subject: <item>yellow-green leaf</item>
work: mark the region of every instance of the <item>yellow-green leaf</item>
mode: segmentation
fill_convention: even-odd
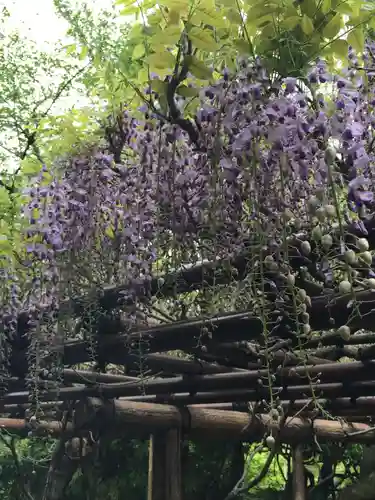
[[[243,39],[234,39],[234,41],[233,42],[238,51],[242,54],[244,54],[251,53],[253,49],[249,42],[247,40]]]
[[[313,19],[317,12],[317,8],[316,1],[314,0],[304,0],[301,2],[299,2],[301,11],[302,13],[311,19]]]
[[[139,7],[136,5],[130,5],[130,6],[125,8],[121,10],[119,14],[122,16],[129,16],[135,14],[139,12]]]
[[[212,70],[208,68],[205,64],[194,56],[186,56],[185,58],[185,62],[187,63],[189,70],[193,75],[200,79],[205,80],[210,79],[212,75]]]
[[[221,14],[216,11],[209,11],[204,9],[199,6],[191,17],[189,21],[192,25],[196,26],[200,26],[202,24],[206,24],[212,26],[216,28],[225,28],[227,25],[227,23]]]
[[[159,29],[151,38],[150,43],[153,48],[156,45],[173,45],[177,44],[181,36],[182,31],[179,25],[174,24],[167,26],[164,30]]]
[[[357,52],[362,52],[364,47],[364,34],[362,28],[358,28],[353,30],[348,34],[347,40],[348,44],[352,46]]]
[[[339,2],[337,6],[335,7],[335,11],[342,14],[351,16],[355,16],[359,14],[359,10],[355,7],[351,5],[350,5],[346,2]]]
[[[235,23],[241,25],[243,21],[242,17],[238,11],[234,9],[229,9],[225,12],[225,16],[233,23]]]
[[[164,52],[160,52],[149,55],[146,60],[149,65],[151,70],[154,69],[166,69],[166,68],[170,69],[174,68],[175,64],[175,58],[172,53],[166,50]]]
[[[189,32],[189,37],[194,46],[199,49],[212,52],[218,50],[218,45],[210,32],[197,27],[193,27]]]
[[[135,46],[132,54],[132,58],[134,59],[138,59],[142,58],[145,54],[145,48],[144,44],[139,44]]]
[[[193,87],[189,87],[185,85],[180,85],[177,89],[177,93],[180,95],[184,97],[195,97],[199,95],[199,91],[198,89]]]
[[[314,26],[312,20],[306,15],[302,16],[301,27],[303,31],[306,35],[308,35],[312,34],[314,30]]]
[[[331,4],[331,0],[323,0],[320,7],[321,12],[324,14],[328,13],[331,9],[332,5]]]
[[[180,20],[180,15],[178,11],[174,10],[170,10],[168,14],[168,19],[170,24],[178,24]]]
[[[299,16],[294,16],[290,17],[286,17],[281,23],[281,27],[288,29],[292,29],[296,26],[301,22],[301,17]]]
[[[338,34],[340,30],[343,26],[343,20],[341,15],[340,14],[336,14],[333,18],[325,27],[322,32],[323,37],[330,39],[331,39],[338,35]]]
[[[166,92],[167,85],[166,82],[163,81],[158,79],[152,79],[150,83],[151,89],[159,94],[162,94]]]
[[[348,55],[348,44],[347,40],[339,39],[334,41],[328,46],[329,50],[335,54],[343,59],[346,59]]]
[[[76,50],[76,44],[71,44],[67,46],[65,46],[67,55],[69,55],[73,54]]]

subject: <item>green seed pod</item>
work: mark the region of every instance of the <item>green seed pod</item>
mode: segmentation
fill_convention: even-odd
[[[331,146],[328,146],[325,151],[325,156],[324,156],[326,164],[329,166],[335,161],[337,154],[337,152],[335,148]]]
[[[301,245],[301,250],[303,254],[307,256],[308,255],[311,253],[311,246],[309,242],[307,241],[303,241]]]
[[[357,242],[357,246],[360,252],[364,252],[369,250],[369,244],[367,239],[365,238],[359,238]]]
[[[288,285],[290,285],[292,288],[295,284],[295,276],[293,274],[289,273],[286,278]]]
[[[299,289],[298,292],[298,296],[303,303],[306,300],[307,294],[305,290],[303,289]]]
[[[372,256],[370,252],[369,251],[365,251],[359,254],[359,259],[363,262],[369,266],[372,264]]]
[[[324,208],[322,207],[321,207],[317,209],[315,214],[317,218],[320,222],[324,222],[326,218],[326,213]]]
[[[344,295],[350,293],[352,289],[351,283],[347,280],[342,280],[339,284],[339,292]]]
[[[318,225],[314,227],[311,234],[312,234],[312,239],[317,242],[321,241],[322,235],[322,230],[320,226]]]
[[[348,341],[350,338],[350,333],[351,335],[350,328],[346,325],[344,325],[340,327],[337,332],[341,337],[344,340]]]
[[[301,316],[302,322],[306,324],[310,323],[309,322],[310,316],[307,312],[303,312]]]
[[[311,196],[307,202],[309,211],[314,214],[320,203],[319,199],[315,196]]]
[[[328,204],[324,206],[325,212],[328,218],[332,218],[336,216],[336,210],[334,206],[330,204]]]
[[[308,324],[304,324],[303,327],[303,334],[305,335],[309,335],[311,332],[311,326]]]
[[[271,450],[273,450],[275,446],[275,439],[272,435],[268,435],[266,439],[266,443],[267,447]]]
[[[367,280],[367,284],[370,289],[374,290],[375,288],[375,278],[371,278]]]
[[[331,248],[333,244],[333,240],[330,234],[324,234],[321,239],[321,243],[325,251],[327,251]]]
[[[345,262],[352,265],[355,264],[356,260],[356,255],[354,251],[352,250],[347,250],[344,255]]]

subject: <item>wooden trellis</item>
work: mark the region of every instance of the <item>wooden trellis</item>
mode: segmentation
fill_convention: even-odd
[[[316,336],[297,336],[293,329],[293,322],[287,314],[270,318],[271,332],[268,346],[262,342],[263,322],[250,310],[187,320],[169,324],[130,329],[119,320],[106,320],[105,329],[98,332],[97,352],[102,361],[127,367],[126,375],[103,373],[73,368],[93,359],[90,341],[73,339],[65,342],[61,353],[64,365],[59,389],[41,374],[37,382],[41,408],[51,417],[44,421],[26,422],[23,415],[30,407],[30,396],[27,387],[27,342],[20,340],[29,329],[27,312],[20,315],[18,325],[19,337],[12,341],[12,354],[8,387],[1,400],[3,417],[0,426],[22,434],[31,429],[36,433],[82,435],[91,430],[116,432],[129,425],[142,435],[150,434],[149,500],[181,500],[179,433],[243,440],[258,440],[271,431],[278,432],[281,440],[292,443],[317,439],[369,443],[375,441],[375,432],[370,425],[375,412],[375,334],[371,332],[375,316],[375,294],[368,290],[357,291],[355,312],[352,296],[337,296],[332,292],[326,294],[316,282],[304,282],[297,285],[307,289],[311,298],[310,323],[313,330],[329,332]],[[227,274],[221,262],[201,264],[140,285],[137,290],[139,297],[164,296],[192,291],[214,283],[226,284],[233,279],[233,274]],[[129,299],[123,300],[125,286],[105,290],[98,299],[102,311],[129,306]],[[268,412],[270,389],[266,382],[270,373],[272,377],[272,393],[277,398],[284,417],[271,418]],[[230,262],[238,280],[246,274],[247,259],[242,255]],[[298,250],[298,241],[291,242],[291,263],[295,268],[308,263]],[[334,330],[349,321],[352,329],[368,329],[366,333],[355,333],[345,340]],[[64,426],[55,416],[78,400],[71,419]],[[84,311],[83,298],[65,305],[77,317]],[[145,344],[141,369],[132,345],[141,341]],[[375,219],[366,223],[370,245],[375,248]],[[191,359],[165,354],[173,350],[183,350]],[[358,233],[355,226],[347,230],[347,244]],[[324,420],[327,412],[348,422]],[[295,498],[302,498],[296,477]],[[299,453],[297,448],[294,458],[298,473]],[[344,355],[352,359],[344,363],[337,362]]]

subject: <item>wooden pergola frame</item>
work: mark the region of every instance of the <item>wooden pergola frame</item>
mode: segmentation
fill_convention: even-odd
[[[35,434],[81,436],[97,427],[101,430],[106,427],[115,432],[129,426],[137,433],[150,435],[149,500],[181,500],[180,453],[180,435],[249,441],[262,440],[269,432],[295,447],[294,458],[296,475],[301,474],[301,453],[296,445],[302,441],[321,440],[366,443],[375,443],[375,431],[370,422],[375,413],[375,333],[356,333],[346,340],[342,339],[335,329],[348,322],[353,330],[361,328],[371,330],[375,317],[375,296],[372,290],[357,290],[355,312],[352,295],[338,296],[333,293],[325,294],[316,282],[299,282],[298,287],[306,289],[311,297],[310,324],[314,330],[328,332],[318,336],[297,336],[293,331],[293,322],[289,319],[273,324],[270,344],[262,348],[263,322],[250,311],[235,311],[211,317],[195,318],[164,325],[129,329],[121,321],[108,319],[105,324],[109,331],[99,331],[97,351],[102,362],[127,366],[127,374],[102,373],[74,368],[92,359],[90,341],[71,339],[59,347],[64,368],[61,374],[61,387],[57,388],[41,373],[36,382],[41,408],[56,410],[78,401],[71,420],[64,425],[54,418],[34,423],[32,429]],[[136,291],[140,300],[146,300],[152,296],[167,297],[177,293],[184,293],[219,283],[223,285],[233,280],[233,274],[226,271],[228,265],[236,270],[236,280],[246,276],[248,263],[245,254],[225,262],[203,263],[139,285]],[[30,407],[30,395],[27,389],[27,343],[17,341],[30,329],[26,311],[19,316],[18,327],[19,337],[10,341],[13,348],[8,391],[2,396],[0,426],[23,436],[30,431],[30,423],[21,417]],[[132,301],[124,293],[125,286],[106,288],[97,299],[102,311],[129,306]],[[85,307],[85,298],[81,297],[62,305],[61,314],[82,315]],[[309,263],[298,249],[301,240],[290,242],[291,265],[296,268]],[[371,248],[375,248],[375,217],[365,223]],[[270,394],[277,399],[281,414],[275,420],[269,415]],[[129,345],[146,345],[142,357],[142,369],[148,371],[145,378],[139,367],[139,357]],[[347,227],[347,245],[351,245],[354,237],[359,235],[357,227]],[[191,358],[186,359],[164,354],[173,350],[182,350]],[[302,498],[299,486],[300,480],[296,477],[295,498]],[[273,381],[272,389],[265,383],[271,370]],[[336,360],[348,355],[352,360],[341,364]],[[327,412],[341,420],[327,420],[324,416]],[[265,349],[273,355],[265,363]]]

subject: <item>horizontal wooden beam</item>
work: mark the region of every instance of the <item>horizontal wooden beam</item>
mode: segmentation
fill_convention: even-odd
[[[280,432],[280,436],[283,441],[292,443],[301,441],[301,439],[310,441],[315,438],[319,440],[346,441],[350,440],[360,443],[366,443],[373,442],[375,438],[375,429],[365,424],[348,424],[341,422],[317,419],[313,421],[294,417],[288,418],[284,426],[280,427],[280,420],[273,420],[270,415],[261,414],[254,417],[248,413],[193,407],[189,406],[179,409],[173,406],[114,400],[106,401],[91,398],[81,403],[77,412],[78,420],[75,424],[84,429],[85,421],[92,422],[92,414],[96,415],[98,425],[103,429],[119,431],[130,426],[150,432],[165,429],[178,428],[191,434],[192,438],[196,436],[202,436],[227,439],[259,440],[268,432]]]

